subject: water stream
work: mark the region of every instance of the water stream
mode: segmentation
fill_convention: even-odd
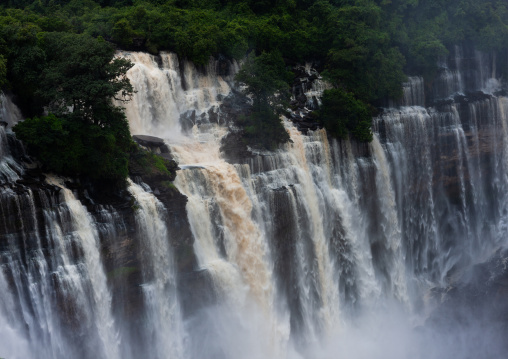
[[[221,100],[230,93],[238,64],[213,59],[203,70],[170,54],[118,53],[136,64],[127,74],[137,92],[125,109],[133,133],[163,137],[181,168],[174,184],[187,197],[186,214],[192,230],[198,271],[209,273],[216,301],[184,317],[177,287],[178,277],[171,240],[173,233],[166,210],[148,186],[130,180],[128,190],[133,199],[134,230],[139,241],[140,268],[128,269],[139,273],[140,309],[136,321],[115,308],[111,273],[106,272],[105,238],[110,238],[123,220],[114,208],[101,208],[101,220],[79,201],[62,179],[49,177],[48,188],[37,190],[12,186],[24,169],[10,155],[5,130],[0,127],[0,211],[2,222],[0,268],[0,356],[8,358],[155,358],[201,359],[206,358],[429,358],[443,358],[456,352],[467,353],[467,340],[479,335],[473,330],[458,347],[424,353],[428,343],[415,328],[423,323],[430,310],[426,302],[431,288],[450,284],[463,268],[486,259],[499,246],[506,245],[508,202],[508,98],[495,94],[500,85],[489,57],[475,51],[475,71],[464,70],[462,49],[456,48],[454,58],[443,60],[440,77],[433,83],[432,99],[426,99],[422,77],[410,77],[404,85],[404,98],[388,107],[373,121],[374,139],[370,145],[329,138],[323,129],[302,134],[288,119],[283,122],[293,141],[275,152],[256,152],[239,164],[228,163],[219,147],[227,131],[220,108]],[[327,84],[319,83],[308,94],[315,97]],[[482,95],[467,100],[467,93],[482,90]],[[4,97],[2,111],[9,108]]]

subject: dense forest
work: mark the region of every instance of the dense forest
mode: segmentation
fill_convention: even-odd
[[[127,175],[127,153],[131,145],[127,122],[121,109],[114,104],[113,98],[127,101],[133,90],[124,75],[131,65],[127,60],[113,59],[116,49],[147,51],[155,55],[160,51],[171,51],[199,65],[207,64],[211,56],[222,55],[232,59],[247,59],[237,79],[247,85],[247,92],[254,97],[254,110],[247,122],[254,140],[262,129],[276,135],[281,143],[288,139],[278,120],[279,106],[274,106],[273,100],[287,91],[292,76],[288,72],[294,64],[311,61],[319,66],[322,73],[334,88],[325,92],[322,107],[316,115],[332,135],[342,137],[350,134],[361,142],[371,140],[370,122],[376,108],[384,99],[401,97],[401,84],[409,74],[423,75],[430,83],[437,70],[437,60],[447,54],[450,47],[461,42],[471,42],[480,50],[496,53],[499,58],[508,56],[508,5],[505,0],[392,0],[149,0],[6,0],[0,8],[0,84],[3,90],[14,94],[27,120],[17,126],[15,134],[43,159],[49,169],[66,174],[83,174],[93,178],[122,179]],[[259,126],[264,121],[271,125]]]

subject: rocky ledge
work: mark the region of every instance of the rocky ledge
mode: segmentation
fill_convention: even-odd
[[[179,169],[178,165],[172,157],[169,147],[165,144],[163,139],[151,136],[137,135],[132,137],[142,148],[132,153],[129,168],[130,176],[136,181],[145,183],[150,187],[154,194],[163,204],[167,211],[167,225],[171,232],[172,246],[175,248],[177,264],[180,271],[192,271],[196,266],[196,261],[193,250],[193,239],[186,213],[186,209],[187,197],[180,193],[173,183]]]
[[[162,203],[166,209],[167,213],[166,223],[171,234],[171,244],[173,248],[178,272],[178,291],[181,298],[182,309],[185,316],[190,316],[197,310],[203,307],[211,305],[215,302],[215,294],[211,276],[206,270],[198,269],[197,261],[193,246],[194,240],[187,217],[186,205],[187,197],[179,192],[173,183],[179,169],[178,165],[172,156],[169,148],[165,143],[163,139],[151,136],[135,135],[134,140],[143,148],[138,152],[134,152],[132,156],[137,157],[130,163],[130,176],[136,180],[145,183],[152,189],[153,193]],[[165,166],[166,171],[161,168],[161,164]]]
[[[329,87],[322,79],[318,71],[310,66],[295,66],[293,69],[295,76],[292,86],[292,99],[290,103],[290,111],[288,111],[287,116],[297,127],[303,133],[307,133],[308,130],[316,130],[323,127],[317,120],[315,110],[319,109],[321,92],[325,89]]]

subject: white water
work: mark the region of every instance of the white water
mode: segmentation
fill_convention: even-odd
[[[5,94],[0,92],[0,121],[3,121],[7,123],[9,127],[13,126],[22,119],[21,111],[14,104],[9,97],[5,96]]]
[[[62,189],[64,200],[70,212],[71,222],[75,231],[73,234],[80,243],[84,253],[84,265],[89,275],[84,275],[84,277],[89,279],[92,286],[92,299],[95,310],[94,317],[90,318],[97,327],[97,331],[104,348],[104,356],[107,358],[120,358],[119,347],[119,341],[111,311],[111,296],[107,287],[106,279],[99,251],[98,234],[91,217],[84,206],[74,196],[70,190],[64,188]]]
[[[144,250],[142,263],[145,282],[142,286],[146,302],[146,336],[146,355],[151,358],[184,358],[184,335],[179,304],[176,295],[176,278],[172,252],[169,242],[169,235],[165,220],[165,209],[155,196],[129,180],[128,190],[135,199],[139,208],[136,212],[136,222]]]
[[[403,358],[414,353],[419,343],[415,336],[405,335],[407,345],[391,348],[387,344],[422,320],[421,299],[432,285],[446,284],[456,269],[484,258],[499,244],[506,223],[500,207],[495,216],[487,207],[493,191],[502,194],[505,183],[504,150],[508,142],[505,134],[488,143],[484,142],[494,128],[506,128],[505,99],[498,98],[470,104],[466,110],[453,105],[443,111],[421,107],[425,104],[423,78],[413,77],[405,85],[401,107],[388,110],[376,120],[374,142],[369,146],[370,158],[355,157],[354,145],[347,141],[329,143],[323,131],[302,135],[289,123],[285,123],[293,143],[274,153],[263,153],[242,165],[230,165],[223,159],[219,148],[226,129],[215,125],[197,126],[186,136],[174,130],[167,141],[182,169],[174,183],[188,198],[187,211],[195,241],[194,247],[201,268],[210,272],[222,303],[228,306],[231,317],[225,318],[221,307],[208,311],[208,319],[217,324],[221,333],[227,333],[245,346],[249,357],[298,357],[294,350],[306,357],[333,357],[340,354],[356,358],[373,356]],[[484,89],[497,83],[488,77],[496,75],[486,70],[467,83],[462,79],[460,53],[458,49],[453,71],[443,71],[441,90],[450,95],[463,92],[472,83]],[[221,335],[216,335],[214,344],[223,357],[237,357],[236,345]],[[494,164],[488,174],[478,166],[492,151]],[[372,340],[365,351],[355,350],[363,340],[369,342],[369,334],[383,339]],[[201,107],[187,103],[178,108],[180,113]],[[398,319],[386,329],[378,323],[391,320],[391,315]],[[229,89],[215,83],[214,94]],[[251,328],[248,335],[242,330],[229,331],[238,326]],[[256,344],[260,340],[269,342],[268,348]],[[503,194],[496,206],[505,207]],[[308,98],[316,95],[311,88],[306,94]],[[387,317],[377,314],[379,310],[388,311]],[[448,193],[450,185],[459,193]],[[258,317],[265,325],[260,331]],[[486,66],[479,57],[479,67]],[[477,123],[483,115],[485,124]],[[491,185],[486,178],[495,178]]]
[[[367,358],[452,357],[456,353],[467,353],[468,342],[452,345],[444,352],[437,346],[428,353],[428,343],[415,327],[423,322],[428,311],[425,300],[431,287],[450,283],[464,267],[485,259],[498,245],[506,245],[508,201],[508,99],[501,96],[425,109],[423,79],[413,76],[405,86],[401,106],[387,109],[374,121],[374,141],[368,145],[328,139],[323,129],[303,135],[290,122],[284,122],[293,142],[275,152],[262,152],[239,165],[225,162],[219,143],[228,130],[222,126],[219,102],[230,90],[234,64],[226,76],[218,76],[219,63],[213,60],[205,73],[167,53],[158,58],[141,53],[121,53],[136,63],[128,74],[137,92],[126,110],[133,133],[165,137],[181,169],[174,184],[188,197],[187,208],[199,269],[210,275],[216,300],[184,318],[177,288],[178,280],[171,245],[172,228],[164,207],[146,187],[130,182],[128,190],[133,199],[136,238],[117,238],[114,230],[117,223],[112,209],[101,208],[106,227],[102,235],[126,243],[139,240],[141,316],[134,319],[114,311],[114,297],[104,270],[105,259],[97,221],[66,187],[60,190],[60,197],[47,191],[17,193],[14,187],[2,187],[0,203],[3,245],[0,258],[0,314],[0,356],[27,358],[134,358],[143,355],[149,358],[290,358]],[[477,55],[478,73],[464,75],[459,48],[453,64],[443,63],[444,69],[433,94],[438,100],[473,88],[493,92],[500,81],[483,56]],[[12,167],[2,170],[9,184],[20,177]],[[12,158],[4,145],[1,162]],[[306,92],[307,97],[315,96],[316,87]]]
[[[228,165],[219,153],[219,142],[225,131],[218,126],[195,128],[192,136],[168,140],[174,155],[184,169],[175,180],[179,189],[190,198],[187,207],[200,266],[210,271],[219,289],[232,295],[237,303],[244,303],[249,297],[262,306],[257,309],[283,330],[267,331],[279,336],[279,342],[298,347],[301,353],[312,353],[325,338],[347,337],[353,333],[351,307],[372,314],[393,300],[396,304],[394,311],[405,324],[398,328],[411,327],[419,313],[413,312],[432,283],[445,284],[456,268],[485,258],[500,242],[505,222],[501,208],[494,217],[488,203],[492,191],[501,194],[505,185],[503,157],[507,141],[505,134],[490,143],[484,142],[492,128],[505,128],[504,98],[494,98],[459,109],[454,105],[443,112],[419,107],[425,105],[423,78],[410,78],[404,89],[403,107],[386,111],[375,123],[376,136],[370,147],[371,158],[354,158],[351,143],[328,142],[324,133],[318,132],[303,136],[290,123],[286,124],[293,143],[283,150],[258,156],[245,165]],[[462,79],[460,53],[458,49],[453,71],[444,71],[441,90],[449,95],[464,92],[471,83],[487,90],[497,84],[491,71],[482,71],[466,84]],[[483,153],[492,153],[493,157],[492,173],[478,167]],[[389,352],[385,357],[405,357],[416,343],[408,338],[409,345],[398,353]],[[290,253],[280,255],[280,235],[292,243]],[[239,256],[238,242],[248,244],[249,258]],[[330,343],[323,358],[343,350]],[[278,226],[289,217],[290,233],[282,233]],[[368,353],[375,353],[383,343],[376,343]],[[451,195],[447,186],[454,186],[459,192]],[[486,66],[482,57],[478,55],[478,67]],[[291,268],[281,268],[281,261],[288,261]],[[496,179],[491,186],[487,181],[491,176]],[[504,207],[505,200],[500,196],[499,206]],[[478,124],[483,115],[488,123]],[[458,183],[449,183],[451,175]],[[440,153],[450,153],[446,159]],[[300,341],[307,343],[303,350]],[[367,315],[365,322],[372,323]]]
[[[111,314],[111,300],[98,248],[97,233],[92,220],[81,203],[77,201],[69,190],[61,188],[63,203],[52,209],[53,199],[47,197],[43,190],[37,193],[38,200],[43,202],[44,213],[40,215],[35,212],[34,195],[31,190],[20,196],[8,191],[2,193],[2,211],[4,216],[15,213],[20,222],[18,229],[24,235],[22,239],[26,247],[25,251],[16,244],[17,239],[13,234],[10,244],[13,251],[2,253],[2,267],[10,276],[16,289],[8,307],[18,308],[7,315],[7,322],[15,325],[24,322],[28,324],[26,328],[19,327],[20,336],[30,342],[29,353],[24,357],[59,358],[79,354],[68,339],[79,341],[87,337],[81,349],[85,352],[78,357],[119,358],[119,343],[116,333],[114,320]],[[66,325],[75,326],[75,333],[66,332]],[[39,218],[44,219],[44,232],[40,232]],[[63,313],[62,322],[57,313]]]
[[[132,134],[151,134],[165,138],[174,138],[181,132],[180,116],[194,114],[191,120],[190,128],[197,121],[202,118],[208,119],[209,111],[216,112],[218,104],[218,96],[228,94],[230,90],[228,81],[232,80],[232,76],[217,76],[218,63],[212,59],[205,69],[206,75],[201,74],[192,63],[185,61],[180,62],[175,54],[169,53],[160,53],[159,64],[154,56],[145,53],[129,52],[123,52],[118,55],[130,60],[136,65],[128,71],[128,77],[135,86],[136,92],[131,101],[125,104],[126,114],[128,118]],[[232,75],[237,71],[236,63],[232,63]]]

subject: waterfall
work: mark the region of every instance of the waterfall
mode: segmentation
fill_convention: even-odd
[[[256,153],[239,164],[227,164],[220,151],[220,142],[227,131],[219,122],[196,121],[192,132],[174,132],[167,142],[181,169],[174,184],[188,197],[187,209],[200,269],[210,272],[221,304],[205,316],[194,317],[193,321],[222,323],[212,327],[217,332],[202,344],[220,357],[238,357],[235,345],[221,335],[235,328],[234,338],[257,356],[281,357],[277,353],[297,357],[293,350],[310,357],[319,352],[319,343],[331,341],[322,348],[322,357],[351,350],[349,344],[336,347],[332,338],[355,336],[354,321],[373,324],[372,319],[384,320],[376,311],[389,307],[400,325],[395,331],[411,327],[411,318],[422,314],[423,297],[432,285],[445,285],[462,268],[482,259],[503,243],[505,200],[506,98],[487,95],[473,99],[426,108],[425,104],[476,89],[487,90],[497,83],[495,70],[484,69],[489,59],[475,53],[477,72],[466,70],[462,58],[467,50],[456,48],[451,62],[444,62],[432,96],[426,99],[422,77],[410,77],[404,87],[404,97],[374,120],[374,141],[365,149],[347,140],[329,140],[324,130],[301,134],[289,121],[284,123],[293,143],[275,152]],[[180,102],[175,118],[200,108],[195,102]],[[309,102],[325,85],[318,81],[312,88],[301,87]],[[392,355],[403,358],[419,344],[407,337],[408,345]],[[246,314],[247,307],[269,323],[260,335],[259,323]],[[255,346],[259,335],[269,339],[270,352]],[[213,82],[215,94],[228,94],[218,81]],[[226,320],[221,305],[227,305],[231,312]],[[249,335],[238,329],[238,325],[252,328]],[[190,355],[199,358],[205,352],[199,351]]]
[[[0,121],[4,121],[8,126],[12,126],[22,119],[21,111],[17,107],[8,96],[0,92]]]
[[[181,322],[179,305],[176,295],[176,278],[172,252],[169,242],[169,235],[165,220],[165,210],[163,206],[155,197],[140,186],[129,180],[129,191],[135,199],[139,207],[136,211],[136,221],[143,250],[142,270],[144,276],[142,285],[146,303],[146,315],[143,336],[144,354],[152,358],[184,358],[184,333]]]
[[[432,279],[443,281],[460,262],[480,258],[490,252],[498,243],[500,227],[497,221],[502,220],[505,194],[505,172],[504,153],[507,139],[504,131],[506,119],[506,99],[501,97],[486,99],[471,103],[446,105],[440,111],[418,107],[408,107],[386,111],[374,124],[384,142],[392,168],[399,207],[403,211],[398,215],[403,221],[404,240],[411,268],[416,272],[429,273]]]
[[[65,188],[62,181],[50,177],[51,191],[40,190],[35,193],[27,189],[25,193],[19,194],[8,188],[1,192],[1,211],[4,222],[14,218],[16,223],[11,224],[5,223],[1,234],[0,267],[0,287],[4,293],[0,302],[0,322],[2,326],[0,345],[2,355],[9,357],[68,358],[108,358],[133,357],[137,349],[127,340],[129,329],[119,327],[127,318],[114,318],[111,295],[104,267],[99,240],[101,231],[104,236],[114,237],[117,215],[112,209],[101,208],[100,215],[105,223],[99,224],[69,189]],[[164,209],[151,193],[131,182],[128,188],[138,206],[135,217],[143,250],[142,272],[144,281],[142,285],[146,303],[145,316],[145,327],[140,331],[144,337],[135,343],[153,358],[184,358],[184,338],[175,286],[175,273],[164,215]]]
[[[403,96],[401,101],[400,106],[425,106],[425,99],[424,82],[422,77],[409,77],[407,82],[403,84]]]
[[[8,284],[4,276],[2,271],[0,271],[0,289],[2,293],[2,296],[0,300],[0,306],[2,310],[0,313],[0,333],[2,348],[2,355],[12,358],[26,358],[30,356],[29,341],[23,337],[22,330],[20,323],[15,322],[15,318],[12,318],[12,314],[15,313],[16,308],[14,300],[10,292]]]
[[[265,228],[252,219],[254,208],[257,204],[249,195],[236,168],[219,157],[220,135],[212,137],[207,144],[191,141],[186,144],[176,145],[171,148],[176,158],[181,164],[199,163],[199,167],[184,170],[177,176],[176,185],[189,199],[187,207],[191,228],[196,239],[195,249],[200,266],[209,270],[213,277],[214,283],[220,294],[239,318],[250,308],[260,314],[266,323],[259,323],[264,329],[252,327],[257,331],[270,333],[270,349],[253,346],[252,350],[261,351],[256,355],[261,355],[266,350],[265,355],[274,356],[287,339],[287,330],[283,319],[279,318],[275,309],[275,291],[272,274],[273,265],[264,234]],[[239,354],[228,348],[223,348],[224,354],[232,358]]]
[[[55,198],[42,190],[34,194],[30,189],[20,195],[10,190],[5,190],[2,194],[2,212],[5,219],[14,216],[19,221],[11,233],[5,233],[3,237],[7,243],[1,257],[2,268],[10,286],[6,293],[12,292],[10,303],[17,309],[11,315],[10,321],[17,323],[26,323],[26,328],[21,329],[23,338],[30,339],[30,355],[42,358],[64,358],[70,355],[77,358],[119,358],[119,346],[114,320],[111,314],[111,301],[99,252],[96,229],[89,215],[83,206],[68,189],[61,188],[61,198]],[[42,204],[43,213],[37,213],[35,202]]]
[[[232,69],[224,74],[221,70],[221,62],[212,59],[203,71],[199,71],[192,63],[185,61],[180,61],[174,53],[162,53],[157,57],[145,53],[127,52],[117,54],[132,61],[135,65],[128,72],[129,78],[134,85],[136,91],[131,101],[125,104],[126,114],[129,120],[131,134],[151,134],[166,138],[173,138],[182,131],[182,120],[185,128],[190,128],[196,123],[204,120],[208,121],[215,117],[220,97],[229,94],[230,88],[229,83],[232,79],[232,75],[238,71],[238,66],[235,62],[226,64]]]
[[[249,150],[233,162],[221,146],[229,131],[221,102],[234,89],[233,77],[239,65],[220,58],[211,60],[207,66],[197,67],[169,52],[155,56],[134,52],[118,52],[135,63],[127,74],[137,92],[125,107],[132,133],[163,137],[180,169],[173,184],[187,198],[186,213],[175,214],[171,204],[177,195],[164,197],[137,178],[129,179],[122,199],[100,203],[79,184],[45,174],[46,182],[27,181],[30,170],[12,146],[14,140],[12,132],[0,125],[0,292],[0,358],[169,358],[174,359],[231,358],[397,358],[417,357],[444,358],[467,352],[481,328],[456,329],[462,341],[454,346],[441,345],[456,333],[433,333],[426,322],[435,298],[459,280],[467,268],[485,260],[500,246],[505,246],[508,229],[508,99],[500,93],[500,77],[493,58],[472,49],[456,47],[448,59],[442,59],[437,79],[427,88],[422,77],[412,76],[403,85],[403,98],[392,103],[373,119],[373,141],[369,144],[329,137],[324,129],[303,133],[287,118],[282,119],[291,141],[275,151]],[[299,67],[299,71],[314,77],[311,84],[302,76],[298,94],[310,109],[328,86],[309,65]],[[175,217],[184,217],[194,240],[181,247]],[[2,98],[1,117],[12,124],[19,116],[9,99]],[[183,268],[177,263],[183,251],[192,251],[193,263]],[[181,287],[193,278],[201,279],[186,292]],[[496,342],[491,349],[482,346],[486,356],[495,352]]]

